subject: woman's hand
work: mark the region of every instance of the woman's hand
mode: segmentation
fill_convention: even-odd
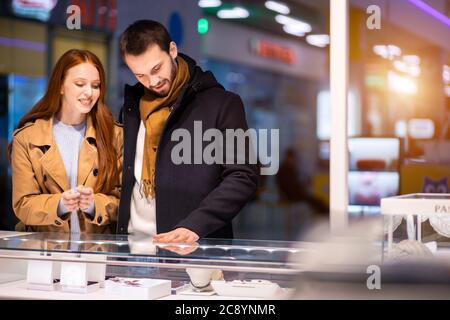
[[[64,206],[68,211],[75,211],[79,209],[79,205],[80,193],[72,189],[63,192],[62,194],[62,198]]]
[[[79,203],[79,207],[82,211],[86,211],[89,208],[94,204],[94,193],[92,188],[90,187],[85,187],[81,185],[79,185],[76,189],[79,193],[80,194]]]

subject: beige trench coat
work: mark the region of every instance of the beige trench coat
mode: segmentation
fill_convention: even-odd
[[[14,132],[11,164],[12,168],[13,198],[13,209],[20,221],[15,230],[57,232],[70,232],[70,213],[60,218],[57,214],[57,209],[63,192],[70,189],[65,167],[54,139],[52,130],[53,120],[38,119],[33,123],[29,123]],[[115,124],[115,145],[118,155],[117,164],[120,175],[119,179],[114,182],[114,189],[107,194],[98,193],[94,194],[95,208],[95,214],[94,218],[80,211],[78,213],[81,231],[85,233],[114,233],[121,187],[123,132],[121,125]],[[96,134],[90,117],[87,118],[85,137],[81,144],[78,167],[77,185],[94,188],[100,168],[98,166],[98,155],[96,145]]]

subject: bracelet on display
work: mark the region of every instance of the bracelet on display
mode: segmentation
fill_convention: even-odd
[[[212,289],[210,282],[209,281],[206,285],[202,286],[198,286],[193,284],[191,280],[190,283],[192,287],[193,287],[194,291],[211,291]]]

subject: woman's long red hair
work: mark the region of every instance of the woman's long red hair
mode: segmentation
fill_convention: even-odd
[[[90,63],[94,65],[99,72],[100,80],[100,94],[98,100],[90,112],[93,124],[96,131],[96,138],[98,154],[98,159],[99,171],[95,191],[104,193],[109,191],[113,188],[115,180],[119,176],[117,165],[117,153],[115,148],[114,133],[114,118],[109,108],[104,103],[105,95],[106,79],[103,67],[97,56],[88,50],[72,49],[63,54],[57,62],[52,72],[49,80],[47,89],[43,97],[20,121],[17,128],[21,128],[26,124],[30,122],[34,122],[38,119],[49,119],[55,115],[60,111],[62,98],[61,93],[61,89],[68,70],[77,65],[83,63]],[[11,157],[12,148],[12,144],[8,145],[8,156]]]

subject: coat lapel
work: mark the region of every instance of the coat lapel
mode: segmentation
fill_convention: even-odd
[[[94,169],[95,161],[97,159],[96,138],[96,134],[94,126],[93,126],[91,117],[88,117],[86,124],[86,132],[85,137],[81,145],[78,164],[77,185],[85,185],[86,182],[89,175]]]
[[[49,147],[40,160],[42,166],[47,174],[50,175],[63,191],[68,190],[69,187],[68,180],[64,164],[54,140],[52,128],[53,124],[53,118],[49,119],[40,119],[36,120],[34,128],[37,130],[36,134],[32,135],[32,139],[30,143],[38,147]]]
[[[64,164],[56,145],[52,145],[40,160],[43,168],[61,188],[64,192],[69,189],[68,180]]]

